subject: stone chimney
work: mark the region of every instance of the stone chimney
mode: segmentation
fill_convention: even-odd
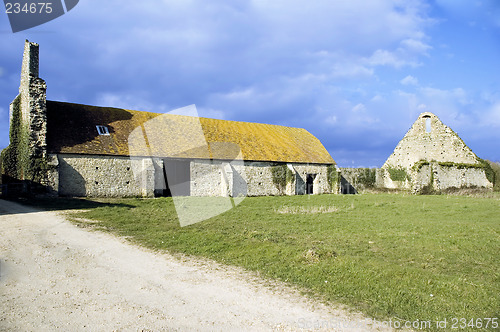
[[[45,81],[39,77],[39,45],[26,40],[24,50],[22,66],[20,87],[19,89],[22,121],[28,131],[28,149],[31,158],[39,158],[46,157],[47,153],[46,149],[47,145],[46,137],[47,131],[46,89],[47,87]]]
[[[22,65],[21,78],[21,82],[19,92],[22,93],[24,88],[29,87],[31,80],[39,77],[39,45],[35,43],[30,42],[26,39],[24,49]]]

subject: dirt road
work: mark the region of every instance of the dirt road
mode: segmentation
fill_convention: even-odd
[[[140,248],[108,234],[81,229],[66,221],[61,213],[37,211],[11,202],[0,200],[0,330],[46,330],[139,331],[143,330],[164,331],[178,330],[187,331],[232,331],[299,330],[304,327],[313,329],[320,324],[327,328],[350,331],[373,330],[362,317],[309,302],[292,290],[282,286],[266,286],[265,282],[250,274],[235,268],[227,267],[212,262],[188,258],[181,259]]]

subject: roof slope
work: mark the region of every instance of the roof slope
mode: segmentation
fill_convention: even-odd
[[[158,157],[242,160],[333,164],[335,162],[318,139],[304,129],[265,124],[220,120],[177,115],[152,113],[105,107],[100,107],[52,101],[47,101],[47,140],[49,153],[58,153],[125,156],[153,156]],[[110,136],[98,135],[96,125],[104,125],[109,128]]]

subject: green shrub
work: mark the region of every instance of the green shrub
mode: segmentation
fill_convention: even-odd
[[[360,170],[360,173],[357,179],[357,184],[361,184],[362,185],[366,188],[373,188],[375,187],[376,177],[376,169],[364,168]]]
[[[487,161],[480,158],[478,158],[478,160],[480,163],[480,167],[484,168],[486,177],[487,177],[488,181],[494,185],[496,181],[496,176],[495,172],[492,167],[490,163],[490,162]]]
[[[445,162],[438,162],[438,165],[445,167],[455,167],[458,169],[477,168],[483,168],[485,167],[483,163],[480,161],[481,164],[473,164],[465,163]]]
[[[434,172],[431,164],[430,177],[430,179],[428,184],[422,187],[418,193],[418,194],[423,195],[431,195],[440,194],[434,187]]]
[[[500,164],[495,162],[489,161],[485,161],[488,165],[490,170],[491,170],[491,174],[489,176],[493,178],[494,190],[495,191],[500,191]],[[488,171],[486,171],[486,175],[488,178]],[[490,178],[487,179],[491,182]]]
[[[9,133],[10,139],[10,145],[2,151],[0,158],[1,158],[2,170],[2,174],[14,179],[22,179],[22,170],[18,167],[20,156],[19,146],[21,141],[20,134],[21,121],[20,100],[20,95],[13,101],[13,108],[12,121],[10,125],[10,129]]]
[[[287,185],[289,183],[293,183],[295,180],[295,173],[287,167],[286,168],[286,181]]]
[[[47,177],[47,173],[50,168],[47,157],[40,156],[34,156],[29,147],[29,129],[26,124],[23,124],[20,104],[21,99],[19,94],[14,100],[12,104],[12,119],[9,130],[10,142],[9,146],[3,150],[0,155],[1,173],[3,175],[11,181],[18,181],[27,180],[39,184],[45,184]]]
[[[285,191],[287,183],[291,183],[294,181],[295,177],[293,172],[288,168],[286,164],[279,164],[281,165],[276,165],[271,167],[271,170],[273,183],[280,192],[282,193]]]
[[[405,181],[406,179],[410,179],[410,178],[405,169],[400,167],[395,168],[391,167],[389,167],[388,170],[391,180],[396,181]]]
[[[336,166],[332,164],[327,166],[327,178],[329,186],[331,191],[336,191],[338,187],[338,185],[340,181],[340,177],[337,170]]]

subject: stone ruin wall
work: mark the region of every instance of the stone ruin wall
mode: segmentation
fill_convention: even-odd
[[[430,113],[423,113],[417,120],[396,147],[394,151],[384,164],[383,168],[394,167],[400,167],[409,169],[416,163],[421,160],[431,161],[460,163],[471,164],[478,164],[477,157],[465,144],[455,132],[441,122],[438,117]],[[426,120],[425,116],[429,116],[431,123],[431,133],[426,132]]]
[[[452,188],[459,188],[463,189],[472,188],[483,188],[492,189],[493,185],[486,177],[484,169],[480,168],[460,168],[440,165],[437,163],[430,163],[432,164],[422,166],[418,172],[414,172],[412,175],[414,179],[411,184],[411,190],[417,193],[422,191],[426,187],[436,191],[440,191]]]
[[[442,123],[436,115],[427,112],[421,114],[417,120],[396,147],[394,151],[382,167],[382,172],[378,173],[377,186],[384,188],[411,190],[418,193],[425,187],[431,185],[433,189],[438,191],[450,188],[472,188],[477,187],[492,188],[492,184],[487,180],[484,168],[474,167],[481,165],[477,157],[471,150],[452,129]],[[391,179],[389,171],[390,168],[404,169],[409,176],[403,181],[395,181]],[[415,165],[421,161],[427,162],[422,166]],[[431,121],[428,129],[427,121]]]
[[[343,178],[346,182],[342,182],[342,193],[350,194],[357,193],[370,188],[379,189],[389,189],[409,191],[413,193],[420,193],[426,187],[437,192],[452,188],[468,189],[477,188],[493,189],[493,185],[486,177],[484,169],[472,167],[462,168],[454,166],[443,166],[436,162],[421,166],[418,170],[410,170],[408,173],[409,177],[402,181],[396,181],[391,179],[389,171],[383,168],[378,169],[374,169],[376,177],[374,187],[366,187],[359,178],[363,176],[365,169],[359,168],[340,169]]]

